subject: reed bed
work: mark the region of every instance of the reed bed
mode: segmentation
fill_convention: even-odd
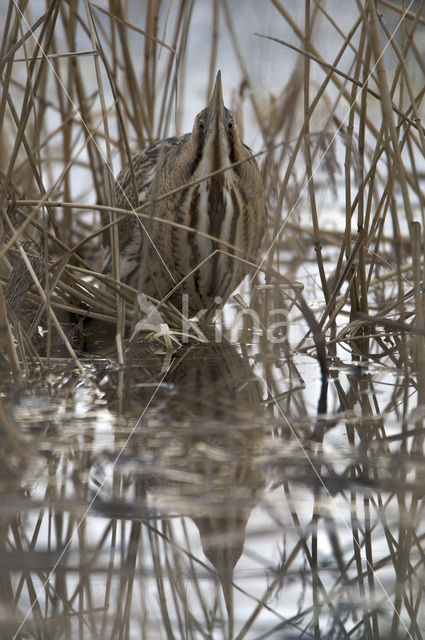
[[[200,5],[183,0],[134,3],[51,0],[35,6],[25,0],[12,0],[1,9],[0,66],[0,357],[4,376],[0,400],[1,465],[0,572],[0,637],[247,638],[420,638],[424,632],[423,408],[425,404],[424,187],[425,132],[423,126],[425,1],[351,0],[349,29],[337,26],[334,3],[307,0],[302,4],[271,0],[273,29],[243,22],[244,5],[254,14],[257,4],[214,0],[201,4],[211,40],[203,43],[205,104],[210,94],[223,46],[236,82],[225,103],[234,111],[261,167],[268,202],[268,226],[261,261],[213,326],[204,327],[178,313],[166,300],[160,304],[161,321],[128,340],[153,307],[138,303],[135,291],[102,272],[103,244],[109,241],[118,260],[117,224],[122,216],[135,215],[149,223],[149,208],[129,212],[114,207],[114,177],[134,152],[167,135],[186,132],[183,122],[199,91],[192,46]],[[264,544],[277,529],[280,555],[249,551],[244,575],[233,584],[213,543],[219,520],[235,543],[223,545],[227,555],[246,539]],[[241,37],[261,41],[264,54],[283,65],[270,87],[261,86]],[[98,427],[113,435],[111,446],[96,444]],[[255,507],[261,516],[247,537],[246,524]],[[305,369],[310,370],[317,398],[312,401]],[[24,409],[30,397],[39,401],[34,415]]]
[[[414,305],[415,287],[405,282],[414,261],[421,268],[415,238],[424,226],[421,162],[425,144],[420,118],[424,88],[414,78],[424,70],[415,35],[424,26],[420,6],[414,14],[407,12],[394,36],[377,6],[364,4],[348,35],[341,34],[328,12],[318,3],[306,3],[304,26],[296,24],[285,4],[274,3],[280,19],[290,26],[298,45],[262,33],[274,55],[283,56],[288,46],[298,53],[289,82],[273,87],[275,93],[259,101],[237,41],[230,6],[211,3],[213,25],[207,88],[212,86],[220,38],[219,17],[229,33],[240,77],[236,108],[243,127],[255,128],[262,138],[257,151],[268,197],[269,224],[263,259],[256,267],[251,293],[265,282],[272,285],[265,307],[281,305],[282,277],[294,286],[301,256],[311,262],[314,256],[320,283],[316,291],[324,303],[316,320],[326,342],[341,313],[350,320],[343,339],[352,338],[349,345],[367,358],[371,342],[365,337],[376,322],[385,327],[386,317],[397,318],[403,329]],[[2,141],[2,285],[4,325],[15,326],[8,315],[20,322],[21,334],[31,345],[37,325],[46,327],[48,351],[51,347],[50,332],[56,333],[71,357],[77,357],[61,319],[64,315],[75,325],[87,318],[108,322],[120,339],[133,318],[134,292],[102,273],[102,239],[111,240],[115,252],[119,253],[115,229],[120,216],[133,215],[149,220],[148,211],[127,212],[113,207],[114,168],[127,162],[133,151],[161,138],[175,124],[178,129],[184,89],[190,81],[190,61],[186,59],[193,7],[178,2],[166,22],[166,5],[147,3],[145,30],[130,22],[120,2],[103,7],[86,3],[75,9],[65,2],[49,3],[44,14],[33,18],[30,7],[10,4],[6,13],[1,52],[3,88],[0,115]],[[337,232],[322,228],[317,203],[324,180],[345,197],[345,229]],[[334,60],[323,60],[313,37],[316,22],[340,37],[341,45]],[[6,340],[8,361],[15,368],[21,359],[12,340]],[[166,302],[162,306],[174,330],[183,324]],[[323,258],[328,246],[335,248],[336,264],[331,273]],[[136,38],[144,53],[142,70],[131,53]],[[378,294],[394,285],[391,301],[386,306]],[[308,226],[295,212],[302,206],[311,212]],[[350,72],[339,70],[339,61],[351,54]],[[403,14],[392,6],[387,9],[396,26]],[[324,77],[320,83],[311,77],[312,65],[321,69]],[[246,102],[254,118],[245,124],[242,113]],[[284,250],[294,242],[299,249],[287,258]],[[341,157],[345,148],[343,176],[336,157]],[[265,312],[253,304],[253,310],[261,316]],[[25,327],[23,309],[31,319]],[[391,59],[392,70],[386,69],[386,58]],[[160,38],[159,22],[167,40]],[[252,306],[250,292],[244,304]],[[335,346],[336,334],[327,347]],[[315,130],[319,112],[320,131]]]

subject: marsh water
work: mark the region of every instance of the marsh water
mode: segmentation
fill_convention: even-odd
[[[9,425],[18,425],[18,436],[3,453],[1,479],[0,638],[422,638],[424,633],[423,588],[424,495],[423,414],[415,405],[417,378],[403,376],[393,336],[386,357],[367,362],[351,358],[335,361],[326,387],[313,351],[288,348],[261,350],[254,335],[251,343],[216,342],[217,331],[210,326],[209,343],[184,345],[170,353],[162,344],[136,342],[126,368],[116,364],[112,329],[91,331],[89,352],[80,352],[81,371],[69,360],[56,357],[41,371],[30,370],[21,383],[2,389]]]

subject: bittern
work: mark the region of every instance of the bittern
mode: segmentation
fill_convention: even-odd
[[[262,178],[256,161],[250,149],[242,142],[233,114],[224,106],[220,70],[217,75],[210,104],[196,116],[192,132],[178,137],[171,137],[153,144],[133,157],[132,163],[123,168],[116,180],[116,203],[119,208],[138,208],[149,203],[153,203],[142,210],[153,214],[152,224],[141,223],[135,215],[129,215],[119,223],[120,269],[121,280],[133,286],[141,285],[142,292],[161,300],[175,288],[169,300],[177,307],[187,311],[190,317],[196,315],[201,309],[210,315],[223,304],[240,283],[250,267],[244,260],[256,260],[265,231],[266,207]],[[139,275],[143,251],[147,251],[142,282]],[[110,249],[104,271],[111,271],[112,259]],[[184,229],[166,223],[185,225]]]

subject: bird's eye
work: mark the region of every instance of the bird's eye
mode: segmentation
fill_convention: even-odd
[[[234,125],[233,121],[231,119],[229,122],[228,120],[227,127],[228,131],[233,131]]]
[[[200,131],[204,131],[205,129],[205,123],[201,120],[199,120],[198,123],[198,127]]]

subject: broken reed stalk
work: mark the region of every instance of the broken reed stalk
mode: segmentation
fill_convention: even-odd
[[[310,61],[308,57],[304,57],[304,121],[306,124],[304,138],[304,155],[306,162],[306,175],[313,228],[314,238],[314,245],[319,273],[324,297],[327,303],[329,300],[329,294],[322,254],[320,239],[320,232],[317,207],[316,204],[316,191],[312,166],[310,128],[310,119],[309,115],[310,103]],[[311,36],[314,18],[313,16],[310,25],[310,3],[306,1],[305,8],[305,16],[306,14],[304,49],[308,52],[310,48]]]

